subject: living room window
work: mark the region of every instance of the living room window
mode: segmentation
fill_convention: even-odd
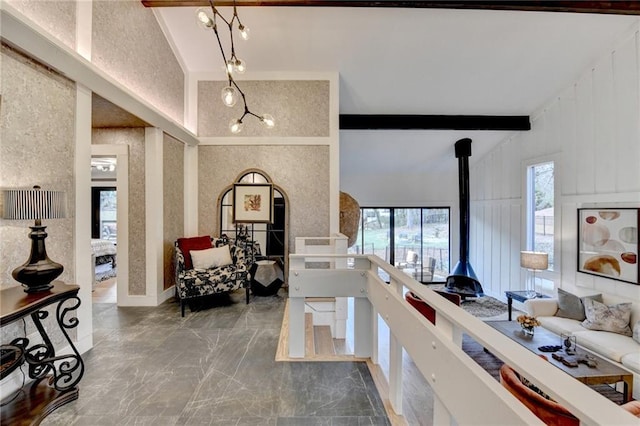
[[[527,197],[526,201],[527,229],[527,250],[548,253],[549,270],[554,270],[554,238],[555,234],[554,205],[555,184],[554,165],[553,161],[534,164],[527,167]]]
[[[360,254],[374,254],[400,269],[420,282],[444,282],[449,271],[450,259],[450,213],[448,207],[437,207],[433,208],[421,207],[415,208],[393,207],[380,207],[376,208],[361,208],[361,220],[357,243],[349,249],[349,253]]]

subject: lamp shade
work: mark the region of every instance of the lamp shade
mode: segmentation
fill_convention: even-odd
[[[535,270],[546,270],[548,267],[548,254],[543,252],[521,251],[520,254],[520,263],[521,267],[530,269]]]
[[[37,186],[32,189],[12,189],[3,191],[3,203],[2,216],[5,219],[18,220],[64,218],[66,214],[66,195],[64,191],[42,190]]]

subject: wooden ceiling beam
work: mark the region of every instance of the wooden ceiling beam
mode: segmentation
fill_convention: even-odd
[[[531,129],[529,116],[505,116],[483,115],[406,115],[372,114],[365,115],[353,114],[340,114],[339,121],[339,130],[469,130],[508,131],[527,131]]]
[[[350,7],[373,8],[419,8],[452,9],[508,10],[521,11],[554,12],[585,13],[631,15],[640,15],[640,2],[636,0],[630,1],[576,1],[554,0],[550,1],[520,0],[452,0],[448,1],[396,0],[380,0],[376,1],[360,0],[236,0],[237,6],[274,6],[297,7]],[[145,7],[196,7],[209,5],[209,0],[140,0]],[[234,2],[230,0],[215,0],[214,5],[219,6],[232,6]]]

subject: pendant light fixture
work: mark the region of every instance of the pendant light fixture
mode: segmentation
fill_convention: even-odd
[[[213,0],[209,0],[210,7],[202,7],[197,9],[196,16],[199,24],[202,28],[213,31],[216,37],[225,68],[228,81],[228,85],[223,88],[221,94],[221,98],[224,104],[229,107],[234,107],[240,98],[244,106],[243,115],[239,118],[231,120],[229,127],[230,131],[235,134],[241,132],[243,125],[243,119],[249,115],[257,118],[268,128],[273,128],[275,125],[275,119],[269,114],[258,115],[250,111],[247,105],[245,94],[238,85],[234,78],[234,74],[241,74],[245,72],[246,68],[246,63],[241,59],[236,56],[233,31],[236,23],[240,35],[243,40],[248,40],[250,32],[248,27],[243,25],[237,13],[237,9],[235,0],[233,6],[233,17],[229,20],[225,19],[219,12],[214,5]],[[230,43],[230,52],[225,52],[220,36],[218,28],[218,19],[222,21],[228,27]]]

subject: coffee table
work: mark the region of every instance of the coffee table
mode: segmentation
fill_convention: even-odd
[[[590,385],[609,384],[623,382],[624,386],[623,397],[623,402],[630,402],[633,389],[633,377],[632,373],[595,354],[580,348],[579,341],[575,355],[589,355],[596,363],[596,368],[591,368],[581,363],[576,367],[567,366],[552,357],[552,353],[539,351],[538,347],[549,345],[561,345],[561,337],[541,327],[536,327],[534,336],[524,336],[519,323],[510,321],[486,321],[487,324],[518,343],[535,353],[545,355],[550,363],[585,384]],[[556,353],[564,355],[564,351],[560,350]]]

